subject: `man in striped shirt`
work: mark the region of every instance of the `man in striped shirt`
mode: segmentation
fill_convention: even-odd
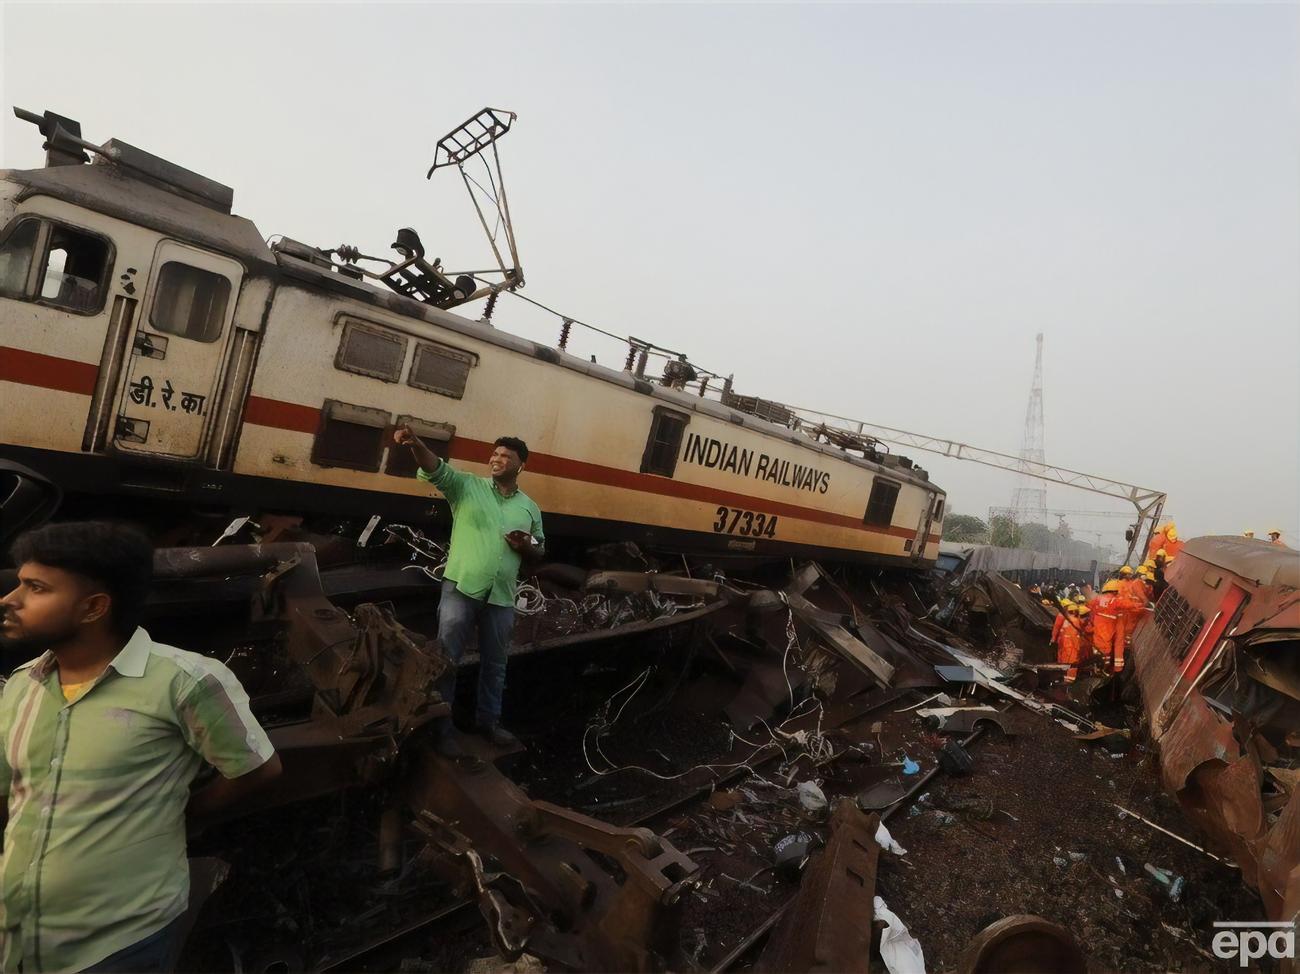
[[[179,951],[179,922],[189,900],[185,818],[200,819],[231,806],[275,777],[281,769],[268,737],[251,714],[246,693],[226,666],[204,656],[154,642],[138,624],[150,585],[153,547],[141,533],[120,525],[92,522],[51,525],[21,536],[13,547],[19,585],[1,600],[0,647],[41,653],[12,673],[0,694],[0,787],[8,798],[0,881],[0,971],[161,971],[170,969]],[[221,774],[193,794],[189,787],[205,763]]]

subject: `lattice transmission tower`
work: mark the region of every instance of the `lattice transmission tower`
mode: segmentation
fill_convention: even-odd
[[[1040,465],[1045,464],[1044,437],[1043,383],[1042,365],[1043,355],[1043,334],[1036,334],[1036,351],[1034,371],[1026,414],[1022,446],[1019,456],[1021,460]],[[1042,481],[1023,473],[1013,491],[1011,506],[1016,523],[1021,524],[1032,522],[1047,524],[1047,509],[1046,490]]]

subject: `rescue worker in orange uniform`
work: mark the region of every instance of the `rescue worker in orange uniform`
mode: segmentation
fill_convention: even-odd
[[[1061,617],[1066,620],[1060,632],[1057,657],[1058,663],[1068,664],[1065,679],[1066,684],[1071,683],[1078,679],[1080,666],[1087,661],[1088,651],[1085,645],[1080,617],[1080,606],[1070,603]]]
[[[1152,536],[1148,544],[1147,555],[1148,560],[1153,559],[1158,551],[1165,546],[1167,532],[1172,529],[1176,532],[1176,526],[1171,522],[1159,528]]]
[[[1169,562],[1173,561],[1181,551],[1185,543],[1178,536],[1176,529],[1170,524],[1166,533],[1166,540],[1163,548],[1165,552],[1166,561]]]
[[[1058,646],[1058,641],[1063,627],[1066,623],[1066,618],[1069,607],[1072,603],[1067,599],[1062,599],[1054,621],[1051,636],[1049,642],[1049,646]]]
[[[1131,645],[1132,635],[1143,615],[1148,602],[1148,592],[1144,580],[1133,572],[1129,566],[1122,566],[1117,591],[1124,603],[1120,612],[1120,618],[1123,628],[1122,637],[1122,646],[1126,649]]]
[[[1123,618],[1126,612],[1145,604],[1120,593],[1118,580],[1110,580],[1103,585],[1102,592],[1090,604],[1093,622],[1093,650],[1101,656],[1104,668],[1111,673],[1121,672],[1125,663],[1125,625]]]
[[[1139,569],[1138,576],[1143,586],[1144,607],[1140,617],[1154,615],[1154,603],[1156,596],[1155,577],[1153,564],[1144,563]]]

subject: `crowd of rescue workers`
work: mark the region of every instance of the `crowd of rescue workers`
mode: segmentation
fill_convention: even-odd
[[[1049,643],[1056,649],[1058,663],[1068,666],[1064,682],[1073,684],[1083,673],[1116,674],[1123,672],[1128,648],[1138,624],[1145,613],[1154,611],[1154,605],[1167,586],[1165,572],[1178,556],[1184,545],[1173,522],[1168,522],[1154,532],[1147,546],[1146,558],[1136,569],[1124,564],[1096,591],[1090,586],[1031,586],[1030,593],[1038,596],[1044,606],[1057,612]],[[1269,544],[1282,545],[1281,532],[1275,529],[1268,532]],[[1254,538],[1254,531],[1243,532],[1245,538]]]

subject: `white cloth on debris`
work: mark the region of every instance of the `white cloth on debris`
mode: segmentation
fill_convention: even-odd
[[[874,896],[874,917],[885,923],[886,927],[881,934],[879,949],[889,974],[925,974],[925,962],[922,948],[918,941],[912,936],[903,923],[887,906],[880,896]]]
[[[817,812],[825,809],[828,804],[825,794],[815,781],[810,781],[799,782],[797,789],[800,803],[808,812]]]
[[[907,854],[907,850],[897,843],[882,822],[878,824],[878,828],[875,837],[876,843],[884,849],[898,856],[902,856]]]

